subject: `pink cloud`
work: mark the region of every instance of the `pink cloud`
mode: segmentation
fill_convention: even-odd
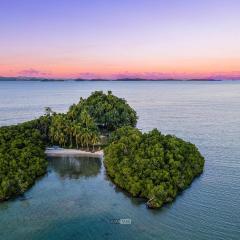
[[[52,74],[48,72],[44,72],[31,68],[30,69],[26,69],[19,72],[17,73],[20,74],[21,76],[30,77],[46,77],[51,75]]]

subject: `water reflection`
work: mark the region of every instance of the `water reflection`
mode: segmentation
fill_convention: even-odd
[[[78,179],[82,177],[90,177],[98,175],[100,172],[102,163],[100,158],[86,157],[77,157],[66,156],[62,157],[50,157],[49,160],[49,170],[53,169],[60,177],[64,179],[67,178],[74,179]]]

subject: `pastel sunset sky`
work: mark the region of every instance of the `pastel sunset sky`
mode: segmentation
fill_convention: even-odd
[[[110,0],[0,0],[0,76],[18,76],[64,78],[120,78],[125,77],[158,78],[240,78],[240,0],[235,0]]]

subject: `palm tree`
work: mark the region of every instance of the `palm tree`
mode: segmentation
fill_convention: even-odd
[[[66,133],[69,137],[70,141],[70,148],[72,148],[73,144],[73,138],[74,126],[71,121],[68,120],[66,123],[66,127],[65,131],[66,129]]]
[[[73,124],[73,136],[75,136],[75,140],[77,148],[78,150],[79,146],[78,148],[78,143],[80,138],[81,128],[79,124],[75,124],[74,126]]]
[[[73,134],[74,137],[75,135],[75,141],[78,149],[78,133],[79,129],[78,131],[78,125],[74,125]]]
[[[84,145],[84,141],[86,140],[84,140],[85,138],[85,137],[83,133],[84,132],[81,132],[79,140],[80,140],[80,143],[83,150]]]
[[[50,129],[50,134],[51,142],[54,143],[55,135],[55,131],[56,131],[54,126],[51,126]]]
[[[88,151],[89,148],[90,136],[91,131],[90,133],[90,130],[87,128],[83,128],[82,131],[82,138],[81,136],[82,142],[82,146],[86,146]]]
[[[59,141],[60,145],[63,145],[65,147],[66,140],[65,135],[62,131],[60,134]]]
[[[57,129],[54,129],[53,136],[54,141],[58,143],[59,143],[60,139],[61,131],[59,128],[55,128]]]
[[[80,119],[81,123],[84,127],[89,128],[91,128],[95,125],[93,120],[87,111],[85,109],[81,112]]]
[[[91,133],[89,129],[87,128],[85,132],[85,139],[87,147],[87,150],[89,150],[89,145],[91,138]]]
[[[95,150],[95,144],[99,142],[100,138],[99,139],[99,134],[96,133],[98,132],[93,132],[91,135],[91,140],[93,148],[93,153]]]

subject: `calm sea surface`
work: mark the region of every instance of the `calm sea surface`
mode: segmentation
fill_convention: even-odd
[[[0,203],[0,240],[31,239],[41,240],[109,239],[162,239],[166,240],[197,239],[223,239],[240,240],[240,82],[222,82],[103,82],[0,82],[0,126],[14,124],[35,118],[44,113],[44,107],[49,106],[56,111],[66,111],[71,103],[77,102],[80,97],[86,97],[94,90],[112,90],[115,95],[125,98],[136,110],[139,116],[138,127],[144,131],[157,128],[164,133],[174,134],[197,145],[206,160],[204,173],[171,204],[165,205],[161,210],[148,210],[141,199],[132,198],[118,189],[108,180],[101,159],[89,158],[49,158],[49,171],[25,194],[25,198],[19,198],[8,202]],[[112,219],[131,218],[131,225],[111,224]]]

